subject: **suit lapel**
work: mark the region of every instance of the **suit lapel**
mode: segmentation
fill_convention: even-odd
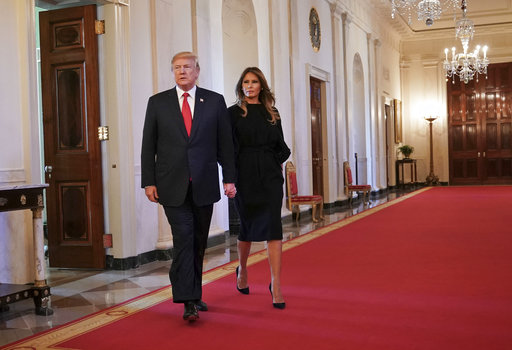
[[[176,87],[175,87],[170,90],[169,91],[170,102],[171,106],[171,111],[170,115],[174,120],[173,122],[179,127],[180,131],[185,138],[188,139],[188,137],[184,121],[183,115],[182,115],[179,103],[177,94]]]
[[[198,87],[197,86],[196,92],[194,110],[192,125],[190,138],[194,137],[195,133],[197,133],[197,131],[204,115],[204,109],[206,100],[205,95],[202,89]]]

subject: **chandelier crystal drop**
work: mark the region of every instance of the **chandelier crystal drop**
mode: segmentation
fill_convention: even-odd
[[[422,0],[418,5],[418,20],[423,21],[424,19],[426,26],[431,26],[435,19],[439,19],[441,15],[442,11],[441,5],[438,0]]]
[[[456,53],[456,48],[452,46],[451,53],[451,59],[449,59],[449,52],[448,48],[445,48],[445,59],[443,63],[443,67],[446,72],[447,80],[452,77],[452,83],[455,83],[455,76],[459,76],[460,80],[466,84],[476,76],[477,83],[479,74],[485,74],[487,79],[487,69],[489,62],[487,55],[488,47],[477,45],[474,51],[468,53],[469,41],[473,38],[474,30],[473,21],[466,18],[466,0],[462,0],[462,7],[463,15],[461,20],[457,21],[455,33],[456,38],[460,40],[463,48],[463,53]],[[480,53],[481,51],[483,55],[481,57]]]
[[[458,6],[458,0],[420,0],[422,1],[414,0],[391,0],[392,8],[391,17],[394,18],[398,14],[399,14],[407,18],[409,25],[412,23],[413,14],[416,10],[418,20],[424,21],[427,26],[431,26],[435,20],[439,19],[443,11],[443,8],[452,8],[455,13]]]

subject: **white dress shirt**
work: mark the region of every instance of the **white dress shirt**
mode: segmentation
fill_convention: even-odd
[[[182,110],[183,102],[183,93],[188,92],[189,96],[188,97],[188,101],[190,108],[192,117],[193,119],[194,114],[196,87],[196,85],[194,85],[194,86],[191,90],[187,91],[184,91],[178,86],[176,86],[177,93],[180,107],[180,110]]]

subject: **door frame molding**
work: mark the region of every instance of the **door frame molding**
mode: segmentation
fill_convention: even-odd
[[[329,160],[328,156],[330,149],[329,149],[327,128],[328,124],[327,116],[329,106],[327,102],[330,100],[327,95],[329,94],[331,79],[331,73],[328,72],[309,63],[306,63],[305,72],[306,70],[306,104],[308,121],[307,126],[309,138],[308,159],[312,159],[311,146],[312,142],[311,137],[311,107],[310,78],[312,77],[321,81],[322,85],[321,89],[322,93],[321,107],[322,113],[322,149],[323,159],[322,163],[323,181],[323,185],[324,203],[330,202],[329,169]],[[312,189],[312,181],[313,183],[311,165],[307,164],[310,171],[310,185]],[[337,150],[334,150],[334,156],[337,160]]]
[[[26,5],[26,20],[25,27],[28,41],[26,46],[27,48],[26,56],[27,60],[26,64],[27,68],[27,81],[28,103],[27,110],[30,126],[30,139],[25,133],[25,143],[30,150],[30,162],[29,171],[25,170],[23,176],[15,177],[13,181],[22,181],[30,183],[45,183],[43,172],[43,150],[44,146],[42,143],[42,113],[39,112],[39,105],[38,88],[39,84],[38,74],[39,70],[38,65],[40,58],[39,52],[36,52],[36,19],[35,6],[30,5]],[[21,175],[19,169],[14,169],[16,175]],[[24,164],[26,169],[28,164]]]
[[[52,165],[58,172],[53,176],[47,173],[45,178],[50,185],[47,195],[47,213],[53,215],[48,217],[50,265],[54,267],[89,268],[105,268],[105,253],[103,241],[103,235],[105,231],[105,217],[102,166],[102,148],[97,136],[97,126],[101,125],[99,72],[98,63],[98,37],[94,30],[94,24],[97,17],[97,6],[93,4],[84,6],[76,6],[40,12],[41,54],[41,75],[43,122],[45,165]],[[60,80],[58,70],[78,70],[80,88],[76,98],[81,100],[76,103],[80,109],[78,122],[81,139],[79,143],[69,145],[70,152],[62,149],[58,144],[60,137],[59,113],[60,97],[66,99],[73,96],[61,96],[57,94]],[[76,29],[82,37],[79,48],[66,46],[56,50],[57,41],[54,31],[56,26],[61,24],[72,25],[76,19],[81,19],[81,25]],[[67,216],[64,211],[65,195],[66,187],[82,193],[80,202],[84,207],[79,206],[75,209],[83,212],[83,216]],[[85,237],[77,237],[72,235],[66,239],[64,228],[66,217],[72,220],[83,219],[81,228]]]

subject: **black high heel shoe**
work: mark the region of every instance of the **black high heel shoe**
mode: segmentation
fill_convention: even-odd
[[[240,288],[239,289],[237,279],[238,281],[238,276],[239,266],[237,266],[236,271],[236,287],[237,289],[240,293],[248,295],[249,293],[249,287],[244,288]]]
[[[274,303],[273,301],[273,306],[274,308],[283,309],[285,308],[286,304],[285,302],[281,303]],[[270,283],[269,286],[269,290],[272,297],[273,298],[272,288],[270,287],[272,287],[272,283]]]

